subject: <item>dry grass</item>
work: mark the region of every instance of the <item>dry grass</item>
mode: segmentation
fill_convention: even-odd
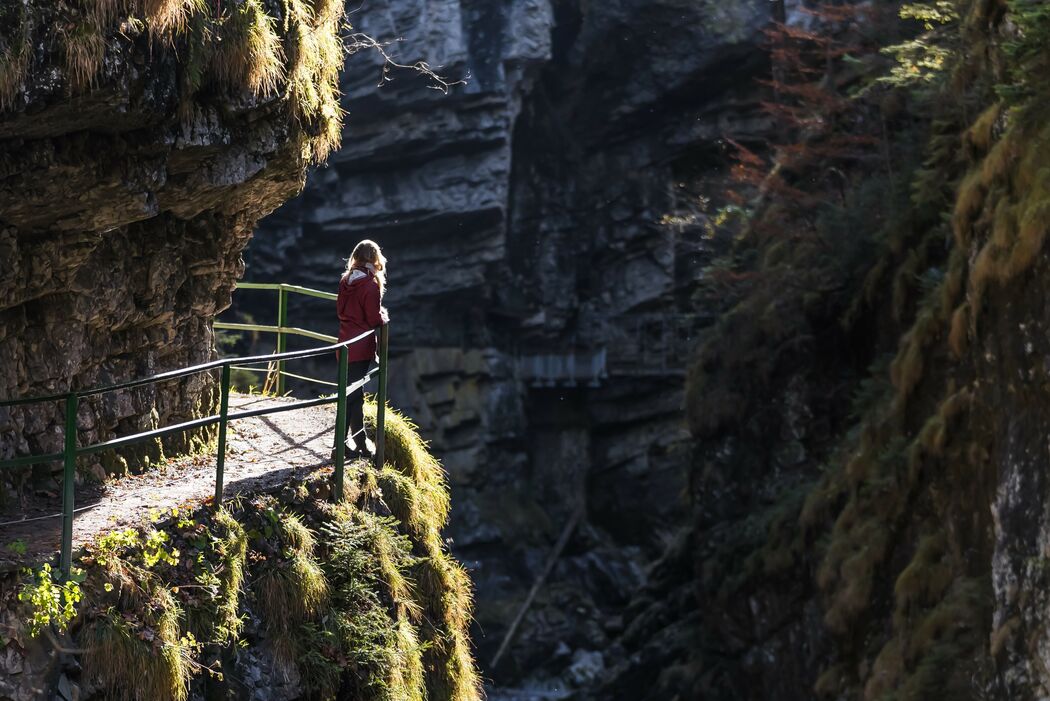
[[[397,623],[394,643],[391,650],[391,659],[388,668],[389,672],[385,684],[391,698],[400,701],[425,701],[427,697],[423,659],[423,650],[414,627],[404,617]]]
[[[62,36],[71,89],[79,91],[92,87],[105,54],[106,41],[119,17],[134,15],[143,17],[152,37],[167,41],[186,34],[181,109],[184,118],[193,113],[193,97],[204,81],[205,69],[219,87],[229,91],[245,90],[260,98],[283,91],[293,116],[301,126],[300,145],[304,160],[322,163],[341,142],[343,113],[339,104],[339,74],[346,56],[341,31],[344,13],[343,3],[338,0],[285,0],[284,38],[278,31],[277,20],[266,13],[263,0],[245,0],[231,5],[228,14],[219,20],[212,18],[213,9],[207,0],[95,0],[88,4],[85,21],[76,21]],[[0,42],[0,109],[11,104],[26,72],[28,52],[14,45],[5,48]],[[285,64],[285,46],[290,56]]]
[[[830,476],[824,478],[816,489],[811,490],[805,499],[800,513],[798,522],[804,534],[808,534],[813,529],[826,520],[830,515],[834,506],[842,497],[845,493],[845,487],[836,479]]]
[[[457,631],[447,634],[437,634],[432,637],[430,646],[423,654],[426,683],[430,698],[451,701],[479,701],[484,698],[480,679],[477,675],[466,635]]]
[[[884,561],[889,543],[889,535],[885,524],[874,518],[854,529],[849,537],[851,554],[841,562],[838,568],[837,586],[824,616],[824,623],[835,633],[845,633],[860,614],[870,606],[874,575],[878,566]]]
[[[341,144],[342,124],[342,110],[339,103],[339,74],[345,58],[345,49],[339,31],[342,15],[341,9],[328,0],[321,4],[322,12],[315,13],[300,0],[292,0],[288,5],[292,35],[289,62],[287,92],[293,111],[308,137],[303,143],[303,158],[316,163],[322,162]]]
[[[184,32],[191,16],[196,13],[200,14],[209,12],[210,8],[206,0],[133,0],[138,4],[138,9],[145,18],[151,34],[156,37],[169,37],[173,34]]]
[[[62,30],[60,34],[62,42],[69,84],[71,91],[83,91],[93,86],[105,55],[106,41],[101,27],[89,20]]]
[[[275,19],[267,15],[259,0],[245,0],[223,21],[212,64],[212,69],[219,84],[224,88],[231,91],[246,90],[257,96],[267,96],[275,93],[284,77],[283,51],[280,38],[277,33]]]
[[[906,400],[922,378],[924,367],[924,356],[922,343],[915,337],[914,330],[903,337],[901,349],[891,365],[891,380],[898,393],[898,398],[902,401]]]
[[[388,407],[386,411],[385,446],[385,460],[387,466],[410,479],[424,499],[428,521],[440,530],[447,523],[450,507],[447,480],[444,469],[428,449],[426,444],[421,438],[416,427],[407,417]],[[376,407],[374,402],[368,402],[365,407],[366,423],[374,429],[375,423]]]
[[[842,665],[836,664],[831,666],[820,674],[814,685],[813,691],[818,697],[831,699],[838,697],[846,685],[848,677],[848,673]]]
[[[956,246],[962,250],[966,250],[970,245],[973,234],[972,225],[973,221],[980,212],[984,205],[987,189],[979,171],[975,170],[968,174],[958,188],[952,223]]]
[[[18,4],[0,10],[0,22],[8,27],[8,32],[0,33],[0,111],[11,108],[21,89],[27,73],[31,53],[30,28],[25,8]]]
[[[85,674],[98,682],[108,698],[117,701],[138,701],[145,699],[160,701],[185,701],[188,697],[192,651],[187,649],[180,636],[178,606],[168,589],[145,582],[147,595],[141,607],[136,608],[137,614],[143,617],[147,629],[152,633],[151,642],[133,632],[123,618],[115,612],[106,615],[94,622],[81,638],[81,643],[86,649],[83,659]]]
[[[384,501],[412,540],[417,551],[425,555],[413,565],[411,583],[415,600],[422,609],[424,624],[423,642],[429,646],[423,654],[429,698],[459,701],[475,701],[481,698],[481,687],[467,636],[473,608],[472,584],[465,570],[445,552],[439,533],[447,521],[450,506],[446,476],[442,467],[429,451],[414,426],[406,417],[388,408],[386,416],[386,463],[377,479]],[[371,401],[366,406],[366,423],[374,428],[376,405]]]
[[[949,317],[964,291],[967,268],[966,254],[954,248],[949,259],[949,265],[947,274],[940,288],[940,314],[945,317]]]

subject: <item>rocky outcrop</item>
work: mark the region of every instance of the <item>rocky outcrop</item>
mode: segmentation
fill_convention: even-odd
[[[767,128],[756,104],[752,76],[766,69],[757,45],[769,16],[768,2],[621,1],[596,4],[564,0],[444,1],[436,4],[401,0],[353,18],[357,27],[382,41],[403,38],[388,49],[403,64],[424,57],[450,79],[468,79],[445,96],[411,73],[393,71],[393,80],[377,88],[381,69],[357,56],[344,76],[343,89],[351,123],[341,148],[300,197],[265,220],[248,252],[248,279],[290,281],[330,290],[355,241],[374,237],[390,256],[388,305],[393,319],[391,400],[417,420],[450,471],[456,506],[450,531],[458,554],[472,563],[478,587],[477,638],[482,660],[489,660],[564,524],[578,505],[586,504],[586,516],[501,668],[487,672],[504,683],[531,675],[588,680],[622,628],[621,610],[688,511],[689,441],[681,413],[686,358],[712,313],[691,301],[697,273],[714,245],[705,235],[704,183],[722,177],[726,161],[718,142],[726,132],[748,136]],[[330,311],[304,304],[292,316],[315,327],[332,327]],[[270,309],[251,308],[257,319],[273,315]]]
[[[312,84],[319,94],[335,77],[312,63],[304,68],[301,41],[337,41],[338,16],[294,14],[300,4],[246,1],[210,14],[188,3],[127,3],[130,15],[107,14],[105,2],[93,13],[63,2],[27,2],[0,10],[0,398],[57,393],[122,381],[213,359],[212,317],[228,305],[234,282],[244,271],[240,256],[256,221],[301,189],[308,160],[322,155],[327,126],[334,118],[303,102],[296,91]],[[81,444],[196,417],[213,409],[213,377],[203,374],[163,386],[107,394],[84,400],[77,419]],[[61,408],[52,404],[0,411],[0,456],[54,452],[61,448]],[[158,444],[142,449],[155,459],[163,448]],[[186,448],[193,436],[173,441]]]

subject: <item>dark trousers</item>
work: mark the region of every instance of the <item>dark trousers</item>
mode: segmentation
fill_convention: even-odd
[[[364,447],[364,418],[363,414],[364,394],[363,388],[360,388],[348,395],[346,407],[347,411],[347,435],[344,440],[351,436],[355,437],[353,442],[359,447]],[[360,361],[349,361],[348,366],[348,384],[352,384],[362,379],[368,371],[371,361],[367,360]]]

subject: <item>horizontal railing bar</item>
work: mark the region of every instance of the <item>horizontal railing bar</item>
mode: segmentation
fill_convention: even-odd
[[[229,413],[227,418],[231,420],[261,416],[272,414],[281,413],[293,410],[334,403],[339,399],[334,396],[327,396],[309,400],[305,400],[274,407],[267,407],[259,409],[238,411]]]
[[[328,300],[337,300],[338,294],[318,290],[301,286],[283,283],[258,283],[242,282],[237,284],[237,289],[258,290],[281,290]]]
[[[235,289],[262,290],[279,290],[281,286],[281,283],[265,283],[243,282],[238,282]]]
[[[322,385],[328,386],[337,387],[337,383],[323,380],[316,378],[304,376],[285,371],[280,373],[285,376]],[[266,368],[252,368],[240,366],[231,366],[231,369],[263,374],[268,374],[272,371]]]
[[[319,356],[335,351],[361,341],[374,334],[376,330],[369,330],[352,339],[320,348],[276,354],[262,355],[239,358],[222,359],[187,368],[161,373],[150,377],[107,386],[74,392],[76,396],[83,397],[165,381],[200,373],[234,363],[248,363],[298,359]],[[48,396],[0,401],[0,407],[60,400],[65,398],[69,393]]]
[[[65,400],[69,393],[33,397],[23,398],[0,401],[0,407],[5,407],[14,406],[37,403],[42,403],[50,401],[61,401]]]
[[[0,461],[0,469],[5,469],[11,467],[16,467],[38,463],[59,461],[64,458],[64,453],[54,453],[36,456],[31,455]]]
[[[77,449],[76,455],[88,455],[140,441],[164,436],[195,428],[206,426],[216,423],[222,418],[218,414],[162,428],[110,440]]]
[[[281,289],[291,292],[304,295],[332,301],[337,300],[338,296],[336,293],[326,292],[296,285],[286,284],[281,284]]]
[[[218,423],[221,418],[218,414],[162,428],[127,436],[76,449],[76,455],[87,455],[145,440],[169,435],[194,428],[202,427]],[[227,420],[253,417],[333,403],[339,400],[334,395],[311,400],[298,401],[275,407],[228,413]],[[63,453],[40,456],[26,456],[0,462],[0,469],[63,459]],[[346,390],[348,394],[364,387],[370,380],[377,368],[373,368],[361,379],[348,386]]]
[[[281,374],[285,376],[321,385],[333,387],[338,387],[337,383],[332,382],[284,371]]]
[[[215,322],[214,327],[219,330],[248,331],[254,331],[272,333],[281,333],[301,336],[317,340],[333,343],[337,342],[337,337],[296,327],[285,327],[268,325],[235,323],[231,322]]]
[[[0,522],[0,528],[10,526],[15,526],[27,523],[54,518],[61,518],[64,514],[60,512],[59,513],[51,514],[29,518],[25,518],[2,522]],[[96,503],[74,509],[73,513],[78,513],[97,508],[100,503]]]

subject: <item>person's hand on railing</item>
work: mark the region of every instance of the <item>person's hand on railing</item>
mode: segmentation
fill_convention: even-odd
[[[389,323],[389,313],[386,307],[382,306],[380,308],[380,314],[381,324],[385,325]]]

